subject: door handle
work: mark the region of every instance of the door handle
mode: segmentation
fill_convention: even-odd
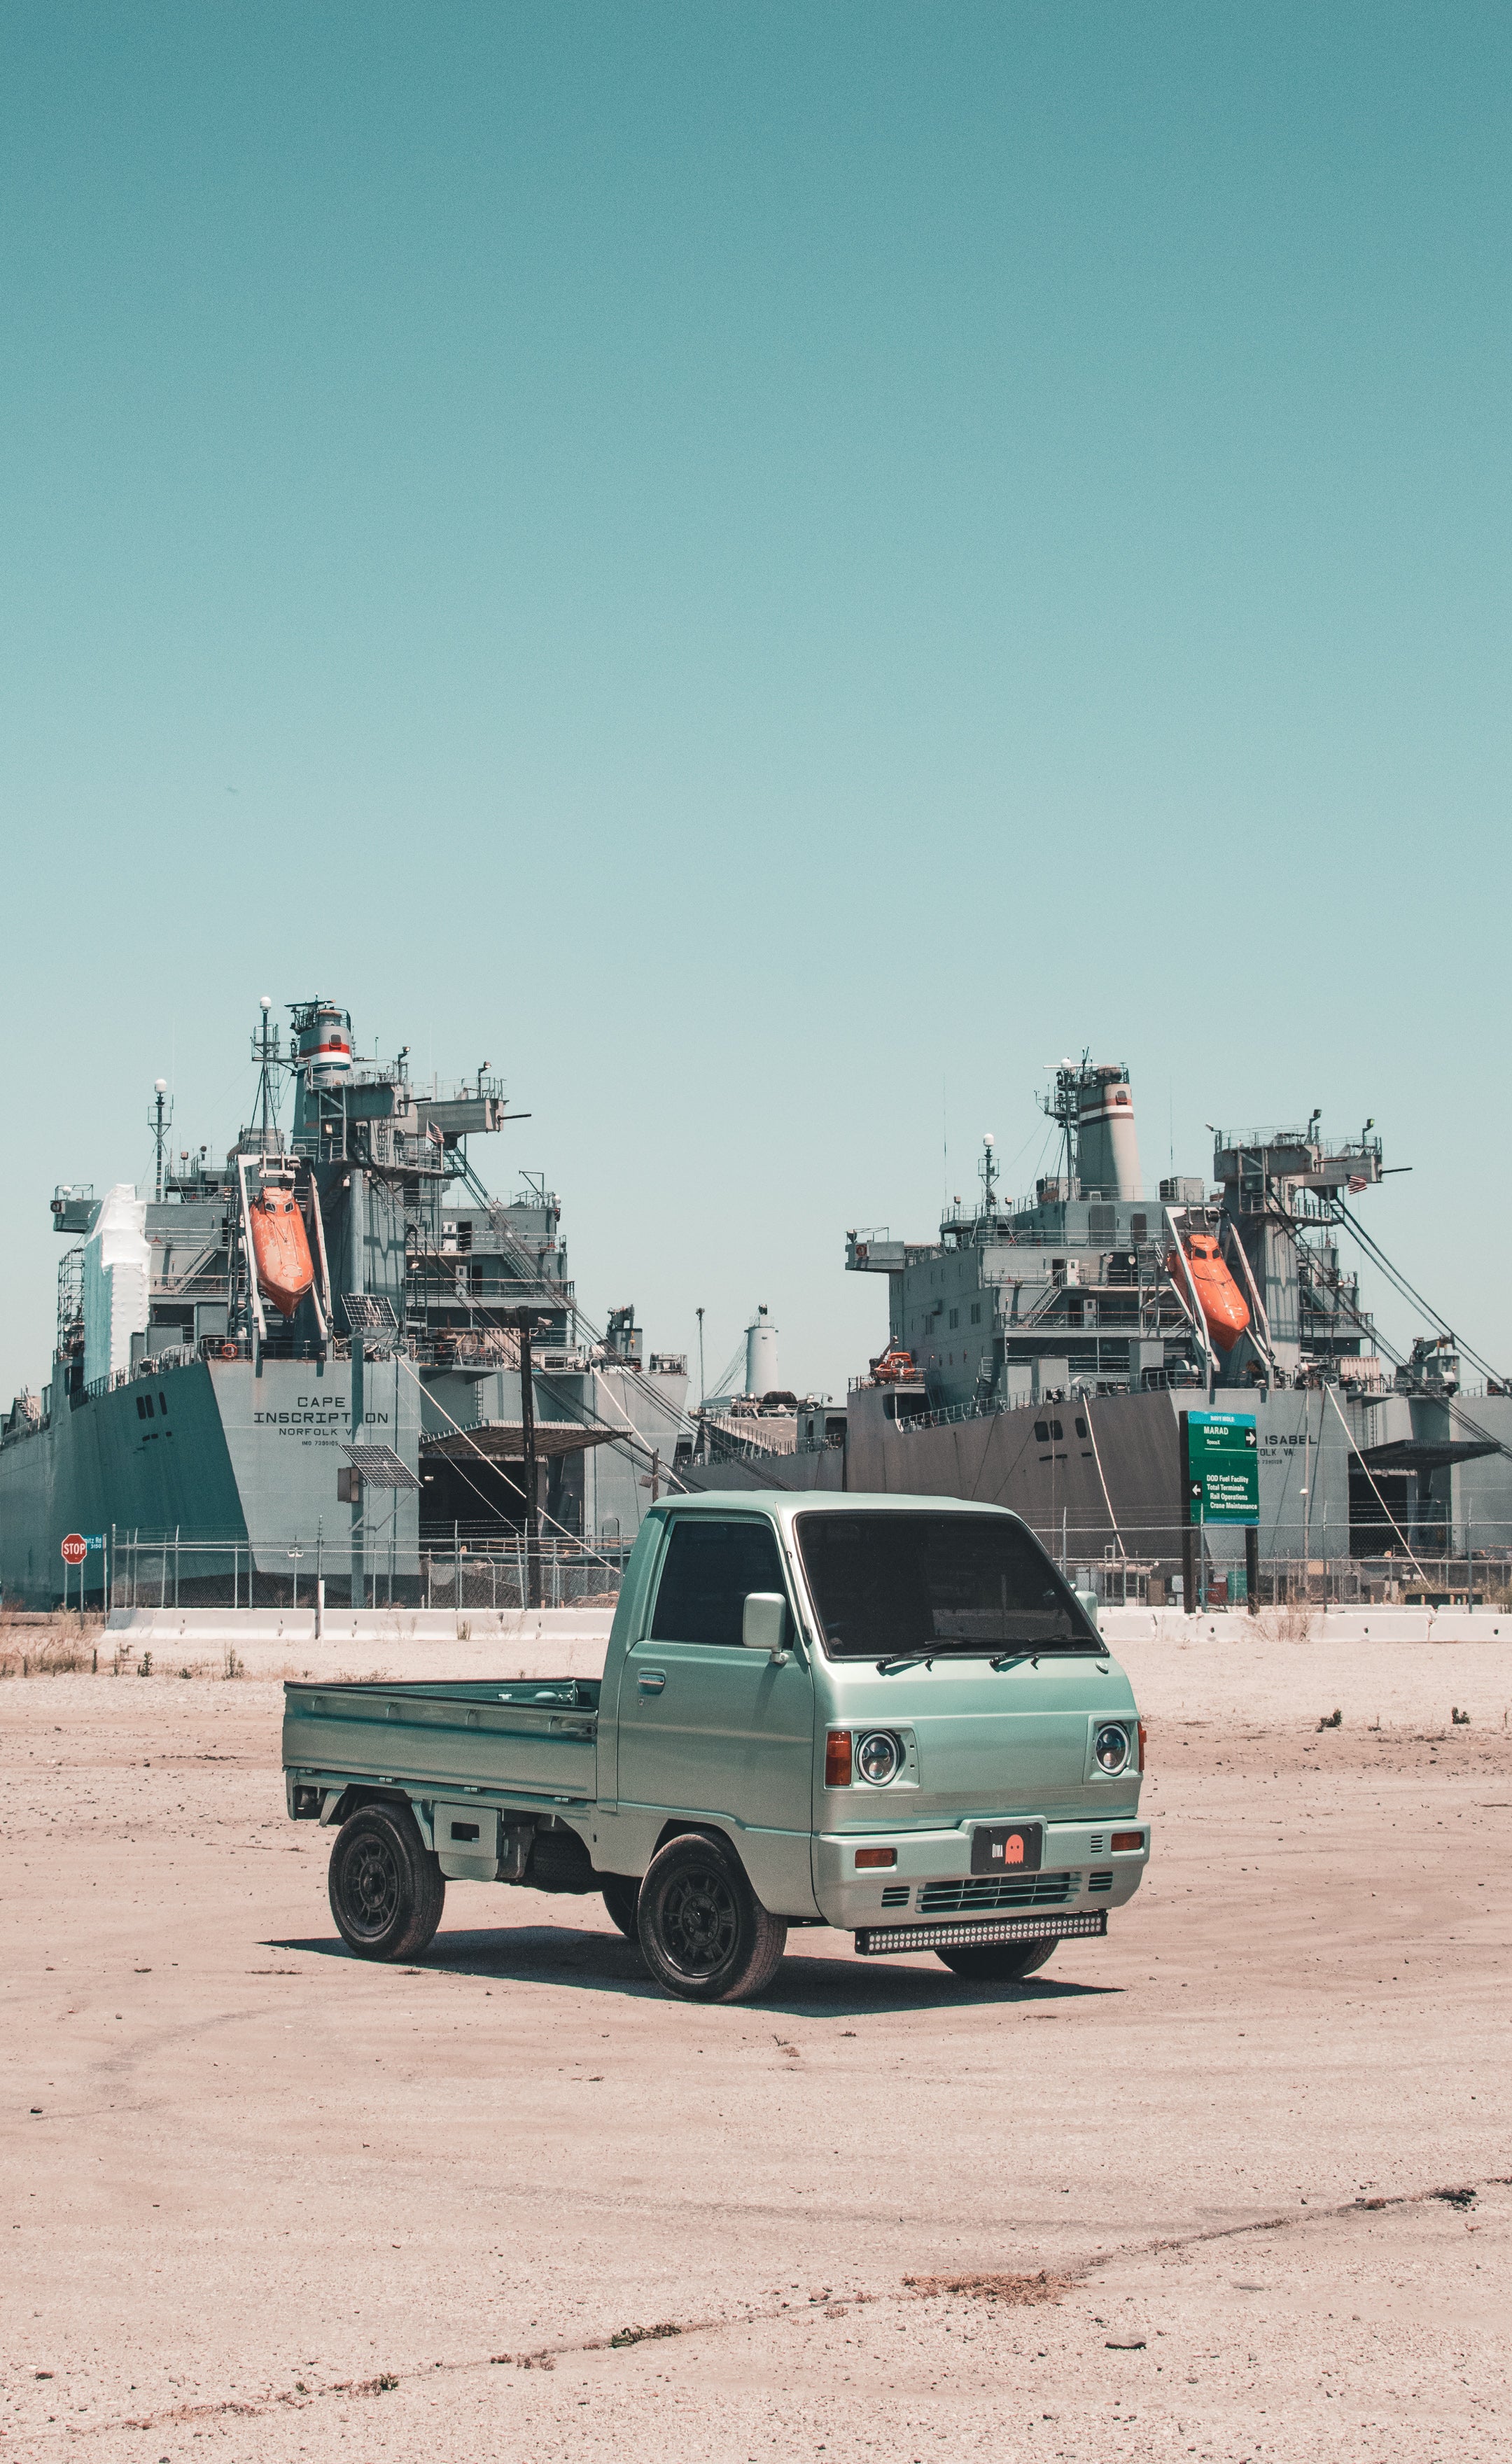
[[[637,1674],[637,1683],[642,1691],[648,1693],[659,1693],[666,1687],[666,1672],[654,1670],[646,1670]]]

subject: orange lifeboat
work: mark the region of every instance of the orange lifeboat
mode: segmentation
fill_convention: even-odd
[[[264,1294],[286,1319],[291,1319],[316,1280],[305,1223],[290,1191],[266,1187],[252,1201],[250,1209],[252,1239],[259,1286]]]
[[[911,1353],[905,1349],[893,1347],[872,1364],[872,1376],[878,1384],[893,1383],[911,1378],[917,1374]]]
[[[1228,1354],[1250,1325],[1250,1310],[1220,1254],[1216,1239],[1211,1235],[1194,1234],[1183,1236],[1182,1246],[1208,1331],[1220,1353]],[[1168,1257],[1167,1271],[1176,1277],[1180,1272],[1174,1252]]]

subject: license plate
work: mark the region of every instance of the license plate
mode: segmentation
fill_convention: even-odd
[[[1041,1865],[1043,1826],[1039,1821],[1014,1824],[978,1825],[972,1833],[971,1871],[975,1875],[1039,1871]]]

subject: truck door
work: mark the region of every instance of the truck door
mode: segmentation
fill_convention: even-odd
[[[646,1637],[627,1653],[620,1701],[618,1793],[621,1805],[688,1817],[710,1816],[733,1833],[756,1893],[775,1913],[813,1913],[810,1862],[813,1772],[813,1689],[810,1670],[797,1650],[780,1665],[740,1644],[743,1605],[748,1592],[788,1593],[775,1533],[765,1518],[673,1517]]]

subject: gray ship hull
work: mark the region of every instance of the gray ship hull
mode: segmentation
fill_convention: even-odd
[[[114,1547],[116,1574],[131,1557],[181,1539],[179,1572],[185,1596],[229,1596],[235,1578],[243,1600],[260,1576],[265,1597],[319,1569],[339,1596],[364,1574],[413,1580],[418,1572],[418,1501],[415,1489],[386,1490],[378,1508],[341,1503],[337,1494],[344,1444],[386,1443],[413,1472],[419,1451],[419,1390],[395,1360],[286,1361],[264,1357],[263,1362],[194,1360],[101,1394],[81,1391],[35,1433],[0,1449],[0,1582],[7,1601],[37,1608],[57,1604],[66,1590],[60,1542],[69,1531],[106,1535]],[[86,1597],[98,1594],[105,1573],[100,1553],[91,1553],[84,1572]],[[79,1576],[69,1572],[66,1595],[79,1598]]]
[[[1175,1390],[910,1421],[888,1418],[889,1389],[852,1389],[844,1451],[829,1446],[752,1463],[713,1463],[683,1473],[690,1486],[771,1487],[952,1497],[1009,1507],[1022,1516],[1069,1565],[1122,1559],[1132,1563],[1179,1562],[1185,1505],[1179,1413],[1206,1406],[1201,1390]],[[1235,1399],[1233,1407],[1255,1415],[1260,1463],[1260,1551],[1262,1558],[1335,1563],[1349,1554],[1349,1447],[1344,1427],[1324,1392],[1294,1390]],[[1202,1534],[1209,1568],[1218,1573],[1244,1567],[1243,1527],[1209,1524]]]

